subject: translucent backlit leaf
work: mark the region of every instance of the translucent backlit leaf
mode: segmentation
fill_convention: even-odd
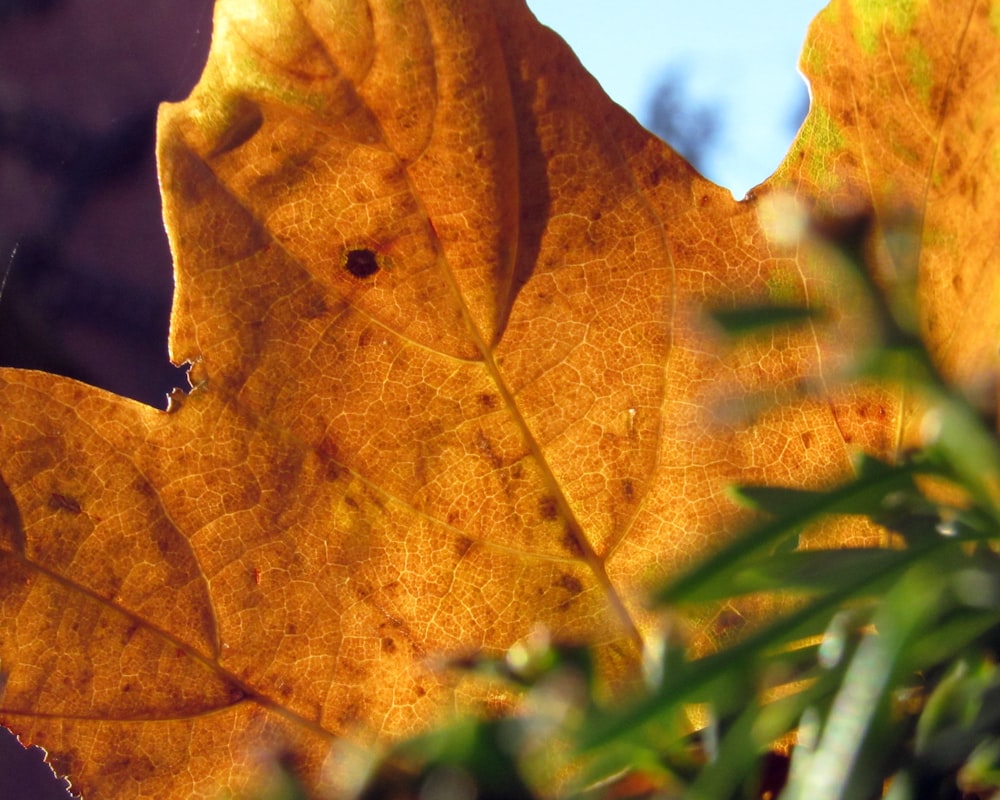
[[[818,490],[851,475],[857,450],[888,459],[921,432],[915,406],[893,387],[839,384],[855,344],[871,334],[849,277],[822,236],[778,237],[773,209],[799,207],[829,219],[868,213],[881,286],[919,285],[918,320],[945,375],[979,398],[993,384],[1000,303],[993,265],[998,213],[1000,54],[991,2],[889,4],[838,0],[814,23],[803,59],[815,105],[783,168],[743,203],[708,182],[606,97],[557,36],[537,23],[520,0],[450,2],[218,0],[211,57],[191,98],[161,110],[158,149],[166,219],[177,266],[169,351],[176,362],[190,361],[194,389],[163,412],[48,374],[0,370],[0,667],[0,721],[39,746],[88,798],[212,796],[253,786],[275,751],[313,787],[333,782],[339,737],[382,742],[419,730],[455,707],[504,707],[505,693],[435,668],[442,654],[501,653],[542,623],[556,638],[597,644],[600,672],[612,685],[630,678],[652,625],[643,597],[654,582],[717,546],[743,517],[724,492],[731,481]],[[825,317],[774,328],[734,349],[721,347],[702,310],[773,304],[826,309]],[[872,544],[880,535],[869,526],[849,522],[823,529],[806,543]],[[699,635],[710,649],[734,623],[769,610],[748,600],[735,622],[707,621]]]

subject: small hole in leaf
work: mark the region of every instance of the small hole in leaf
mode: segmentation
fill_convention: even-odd
[[[367,278],[377,273],[380,269],[375,253],[368,249],[356,249],[348,251],[346,259],[346,268],[354,277],[361,278]]]

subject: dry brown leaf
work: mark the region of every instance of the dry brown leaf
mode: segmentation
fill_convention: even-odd
[[[282,748],[316,785],[334,737],[347,734],[383,740],[410,732],[482,693],[432,668],[436,654],[505,649],[541,622],[559,637],[597,642],[610,680],[627,676],[649,624],[640,601],[652,580],[707,551],[736,518],[722,491],[731,479],[816,487],[846,474],[853,448],[891,456],[907,424],[901,397],[884,388],[833,388],[857,326],[850,287],[819,244],[807,238],[787,247],[767,239],[758,214],[788,195],[827,210],[874,207],[881,226],[874,247],[890,283],[907,265],[891,237],[904,215],[916,241],[924,329],[947,373],[971,389],[994,378],[1000,297],[989,261],[998,238],[1000,4],[979,0],[955,4],[835,3],[815,22],[804,57],[816,104],[784,167],[746,203],[707,182],[606,97],[557,36],[537,24],[521,2],[279,2],[219,0],[210,63],[191,98],[160,112],[160,170],[178,280],[169,348],[174,361],[191,360],[195,389],[162,412],[55,376],[1,370],[0,576],[0,722],[41,746],[88,798],[212,796],[253,786],[264,750]],[[837,311],[827,325],[782,333],[730,353],[697,322],[703,303],[730,305],[753,298],[810,299]],[[782,404],[727,411],[726,402],[761,394]],[[701,632],[709,643],[740,618],[729,611]],[[838,541],[871,540],[868,529],[839,528]],[[795,394],[804,382],[830,385],[827,397]]]

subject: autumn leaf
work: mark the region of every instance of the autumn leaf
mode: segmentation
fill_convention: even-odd
[[[435,668],[444,654],[502,651],[543,623],[556,637],[596,644],[609,685],[628,679],[652,622],[641,601],[655,579],[708,551],[740,518],[724,494],[730,480],[817,488],[849,473],[855,450],[891,457],[917,429],[914,406],[893,388],[838,384],[854,343],[868,332],[846,270],[836,267],[820,237],[774,238],[799,207],[828,218],[874,211],[873,258],[881,285],[919,284],[918,322],[945,374],[974,394],[993,385],[1000,299],[989,261],[995,245],[1000,6],[981,0],[956,5],[834,2],[815,22],[803,56],[815,106],[777,176],[742,203],[704,179],[606,97],[555,34],[538,25],[521,2],[312,3],[219,0],[209,64],[190,99],[161,109],[158,144],[165,217],[177,265],[170,357],[191,363],[192,392],[174,392],[167,413],[49,374],[0,371],[4,460],[0,473],[0,616],[1,722],[35,744],[90,798],[213,796],[254,786],[266,751],[280,752],[316,787],[338,737],[383,742],[423,728],[453,708],[504,706],[504,694]],[[703,324],[703,309],[761,301],[806,302],[828,310],[822,321],[780,329],[734,352]],[[747,604],[705,621],[698,635],[709,646],[764,610]],[[843,544],[875,541],[876,532],[843,523],[821,534]]]

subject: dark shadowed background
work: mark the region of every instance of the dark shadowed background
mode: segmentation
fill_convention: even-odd
[[[198,78],[208,50],[212,0],[0,0],[0,364],[57,372],[163,408],[166,393],[175,386],[187,386],[186,374],[168,364],[166,341],[172,283],[171,262],[161,219],[154,155],[155,114],[159,102],[184,98]],[[0,729],[0,796],[5,800],[65,798],[65,793],[42,762],[39,750],[26,751],[5,729]]]
[[[197,80],[206,55],[211,27],[211,0],[4,0],[0,8],[0,273],[5,281],[0,301],[0,364],[41,369],[62,373],[163,408],[165,394],[174,386],[186,386],[185,374],[169,365],[165,345],[172,285],[171,264],[160,216],[154,156],[155,115],[159,102],[184,98]]]

